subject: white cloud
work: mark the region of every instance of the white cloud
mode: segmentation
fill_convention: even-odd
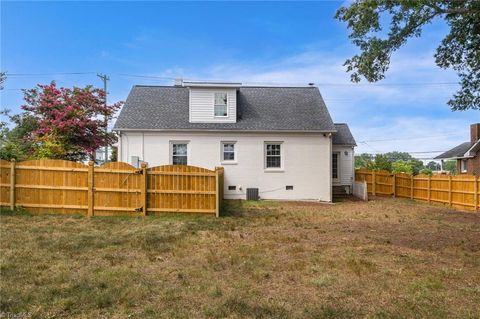
[[[358,85],[352,85],[343,65],[343,61],[348,57],[312,51],[306,51],[283,59],[262,63],[216,64],[188,76],[193,79],[230,80],[253,85],[257,84],[270,85],[306,85],[310,82],[317,83],[335,122],[348,122],[358,142],[376,140],[365,145],[360,143],[357,151],[373,153],[397,150],[404,151],[421,151],[446,150],[468,139],[469,125],[472,120],[473,111],[465,112],[451,112],[446,104],[449,98],[456,89],[456,85],[447,84],[435,85],[430,83],[457,83],[457,78],[454,72],[439,69],[434,63],[433,52],[423,52],[419,54],[398,54],[392,59],[391,68],[387,73],[385,80],[373,85],[363,82]],[[418,157],[432,157],[437,154],[429,153]],[[375,141],[380,139],[396,139],[395,141]],[[182,69],[182,74],[188,73]]]

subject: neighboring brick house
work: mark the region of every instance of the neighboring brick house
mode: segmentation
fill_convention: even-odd
[[[434,159],[447,160],[457,160],[457,174],[463,174],[480,175],[480,123],[475,123],[470,126],[470,141],[461,144],[438,156]]]

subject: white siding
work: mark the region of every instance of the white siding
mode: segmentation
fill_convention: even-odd
[[[284,134],[237,133],[203,132],[190,133],[156,132],[135,133],[123,132],[121,137],[122,149],[121,160],[129,162],[132,156],[138,156],[150,166],[170,164],[170,141],[188,141],[188,164],[212,169],[216,166],[223,166],[225,170],[225,198],[232,199],[245,199],[246,189],[250,187],[259,188],[261,198],[266,199],[316,200],[331,201],[331,174],[330,170],[331,148],[330,136],[325,137],[321,134],[294,133]],[[282,142],[283,170],[273,172],[264,169],[264,145],[266,141]],[[221,141],[235,141],[236,158],[237,164],[226,164],[221,162]],[[235,191],[228,191],[229,185],[238,187]],[[286,185],[292,185],[295,189],[286,191]]]
[[[353,185],[354,173],[354,151],[353,147],[349,146],[340,146],[332,145],[332,152],[339,152],[339,177],[338,181],[333,182],[334,185]],[[347,155],[344,153],[347,152]]]
[[[190,112],[190,122],[203,123],[235,123],[237,118],[236,109],[236,89],[226,88],[189,88]],[[227,92],[228,117],[214,117],[214,94],[217,92]]]

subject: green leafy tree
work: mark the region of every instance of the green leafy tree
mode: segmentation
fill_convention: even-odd
[[[451,160],[447,161],[444,161],[443,165],[443,169],[450,172],[453,176],[454,175],[457,173],[456,169],[456,165],[457,165],[455,160]]]
[[[386,155],[390,160],[394,162],[397,161],[409,161],[413,159],[413,158],[409,153],[405,152],[404,152],[392,151],[394,152],[389,152],[385,153],[385,157]]]
[[[373,160],[373,156],[371,154],[365,153],[363,153],[359,155],[355,155],[355,168],[367,168],[372,161]]]
[[[403,161],[404,160],[399,160],[392,163],[392,172],[395,173],[402,173],[411,174],[413,173],[413,169],[411,163]]]
[[[0,90],[3,90],[4,86],[3,86],[6,80],[6,72],[0,72]]]
[[[14,124],[12,129],[5,127],[1,134],[0,153],[0,158],[7,160],[15,159],[18,160],[25,160],[33,157],[34,150],[38,145],[30,139],[31,133],[38,128],[37,120],[32,116],[26,113],[17,114],[12,116],[8,115],[8,111],[4,111],[3,114],[8,117],[11,123]]]
[[[118,160],[118,147],[114,146],[113,145],[112,150],[110,157],[110,161],[113,162],[117,162]]]
[[[419,160],[414,158],[413,156],[406,152],[399,152],[395,151],[393,152],[389,152],[384,154],[393,162],[399,161],[403,161],[406,162],[410,164],[412,168],[412,172],[414,175],[418,174],[420,170],[424,168],[423,162]]]
[[[385,170],[391,172],[392,170],[392,163],[386,155],[380,154],[376,154],[375,157],[373,164],[371,165],[374,165],[366,168],[377,170]]]
[[[426,168],[431,169],[429,170],[436,171],[441,169],[440,164],[434,161],[431,161],[427,163]]]
[[[433,173],[431,169],[427,168],[422,168],[424,169],[420,170],[419,174],[426,175],[427,175],[431,176]]]
[[[7,124],[4,120],[8,115],[8,110],[2,108],[0,111],[0,144],[0,148],[3,143],[4,137],[7,131]],[[6,73],[4,72],[0,72],[0,90],[3,90],[4,86],[3,86],[6,79]]]
[[[353,82],[359,82],[362,77],[371,82],[379,81],[385,77],[385,73],[389,68],[391,55],[406,43],[409,38],[421,36],[422,28],[437,18],[445,20],[450,30],[437,49],[435,55],[435,61],[438,66],[445,69],[450,68],[456,71],[460,79],[460,89],[448,103],[452,110],[480,109],[480,1],[476,0],[449,1],[444,0],[357,0],[337,10],[335,17],[339,20],[345,22],[351,31],[349,36],[353,43],[360,49],[360,53],[346,60],[345,64]],[[389,22],[388,32],[383,24]]]

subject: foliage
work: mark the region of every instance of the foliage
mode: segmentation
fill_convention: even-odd
[[[457,172],[457,164],[455,160],[448,160],[443,162],[443,170],[449,171],[452,175],[455,175]]]
[[[404,160],[399,160],[392,163],[392,172],[395,173],[401,173],[412,174],[413,172],[413,168],[411,163],[403,161]]]
[[[406,162],[410,164],[412,168],[412,173],[416,176],[423,167],[424,167],[423,162],[414,158],[413,156],[406,152],[399,152],[395,151],[393,152],[389,152],[384,154],[393,162],[398,161],[402,161]]]
[[[423,168],[425,169],[420,170],[419,174],[426,175],[432,176],[431,175],[433,174],[432,170],[428,168]]]
[[[83,88],[57,88],[55,81],[48,85],[38,85],[36,88],[24,91],[26,105],[21,107],[38,122],[38,127],[31,133],[31,140],[37,144],[33,156],[37,158],[45,158],[64,159],[77,161],[84,160],[88,157],[93,158],[94,151],[98,148],[115,143],[116,138],[114,134],[106,131],[107,123],[103,117],[110,118],[121,106],[122,102],[109,105],[105,105],[105,94],[103,90],[87,86]]]
[[[414,175],[418,174],[420,170],[424,167],[422,161],[418,160],[413,157],[408,153],[404,152],[398,152],[390,152],[383,154],[378,154],[373,157],[372,155],[365,153],[355,156],[355,168],[365,168],[373,170],[386,170],[390,172],[394,171],[395,167],[399,172],[407,172]]]
[[[4,86],[2,85],[5,83],[6,79],[6,72],[0,72],[0,90],[3,90]]]
[[[359,82],[362,77],[371,82],[375,82],[383,79],[389,67],[392,54],[406,43],[409,38],[420,36],[424,26],[432,22],[434,18],[441,18],[445,20],[450,30],[437,49],[435,56],[436,64],[443,69],[450,68],[456,71],[460,79],[460,89],[448,103],[453,110],[480,109],[480,43],[480,1],[476,0],[451,1],[441,0],[418,1],[414,0],[357,0],[347,6],[338,9],[335,16],[338,20],[345,22],[351,31],[349,36],[361,52],[346,60],[345,64],[353,82]],[[389,29],[386,33],[383,21],[390,21]]]
[[[18,160],[25,160],[31,158],[36,147],[36,143],[30,139],[31,132],[35,131],[38,127],[36,119],[31,115],[27,113],[23,113],[11,116],[10,116],[7,111],[2,112],[15,126],[10,130],[6,125],[1,133],[0,146],[0,158],[7,160],[15,159]]]
[[[118,160],[118,147],[113,146],[112,149],[112,151],[110,157],[110,161],[113,162],[117,162]]]
[[[372,162],[369,168],[368,166],[366,167],[370,169],[381,170],[392,171],[392,163],[386,155],[380,154],[376,154],[373,163]]]
[[[434,161],[431,161],[427,163],[426,168],[431,169],[429,170],[435,171],[440,170],[441,167],[440,164]]]
[[[3,121],[4,118],[8,116],[8,110],[4,109],[1,109],[0,112],[0,148],[2,143],[2,142],[7,131],[8,131],[7,127],[7,123]],[[6,79],[6,73],[4,72],[0,72],[0,90],[3,90],[4,86],[3,85]]]
[[[366,168],[371,161],[373,160],[373,156],[367,153],[363,153],[359,155],[355,155],[355,168]]]

